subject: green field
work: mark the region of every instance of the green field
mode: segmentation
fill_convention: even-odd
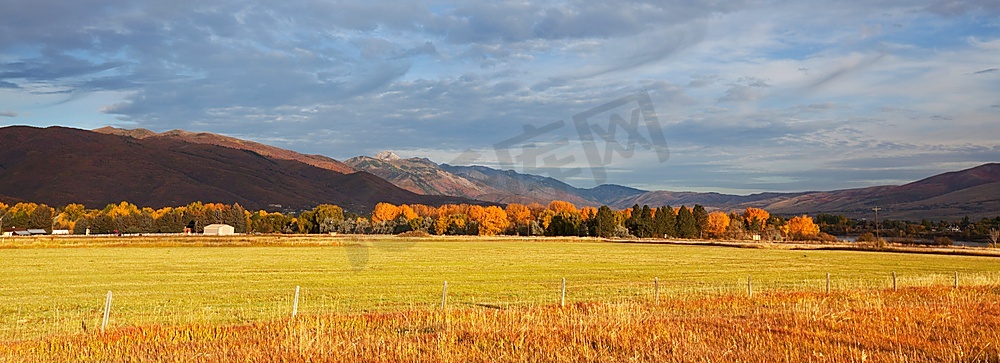
[[[987,257],[910,254],[854,251],[812,251],[702,246],[609,243],[591,240],[547,240],[407,239],[387,237],[370,239],[311,238],[297,245],[215,247],[147,244],[137,247],[0,248],[0,341],[28,339],[53,334],[75,333],[99,328],[105,294],[113,290],[112,327],[153,323],[180,324],[192,322],[231,323],[267,320],[290,315],[295,287],[301,286],[299,314],[438,308],[441,302],[442,284],[448,280],[448,304],[454,306],[493,308],[559,303],[562,277],[567,279],[567,302],[589,301],[652,300],[654,278],[659,278],[661,295],[694,296],[746,293],[748,275],[752,277],[754,291],[783,290],[824,291],[828,272],[834,289],[892,288],[891,272],[897,272],[899,286],[953,285],[956,270],[963,286],[1000,283],[1000,259]]]

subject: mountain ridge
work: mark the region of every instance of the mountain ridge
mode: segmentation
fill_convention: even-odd
[[[605,205],[621,209],[637,204],[678,206],[700,204],[710,209],[739,210],[749,207],[763,208],[777,215],[830,213],[859,218],[870,217],[873,207],[880,207],[883,218],[936,219],[971,217],[992,217],[1000,213],[1000,163],[989,163],[963,170],[943,173],[901,185],[888,185],[838,190],[789,193],[768,192],[745,195],[700,192],[648,191],[621,185],[602,185],[588,189],[575,187],[553,178],[475,165],[463,166],[436,163],[426,158],[402,158],[390,151],[384,151],[374,157],[358,156],[341,162],[321,155],[307,155],[275,147],[221,135],[175,130],[159,133],[143,129],[130,130],[107,127],[95,130],[94,134],[117,137],[117,141],[83,142],[76,146],[80,149],[65,155],[90,169],[72,171],[86,179],[98,175],[110,178],[103,163],[114,160],[116,155],[101,153],[101,142],[114,144],[119,150],[127,144],[142,150],[168,148],[173,156],[184,155],[220,163],[218,154],[244,161],[239,170],[229,170],[228,179],[243,174],[242,178],[268,185],[284,178],[310,180],[300,187],[316,192],[316,182],[334,190],[338,186],[321,181],[354,175],[354,179],[337,181],[339,185],[370,186],[375,189],[358,190],[342,195],[325,197],[346,201],[347,206],[372,206],[377,189],[393,201],[413,200],[474,202],[480,200],[490,203],[545,204],[552,200],[565,200],[580,207]],[[60,142],[40,142],[41,150],[24,150],[8,147],[0,153],[0,194],[6,200],[44,200],[39,189],[29,185],[20,188],[34,193],[14,193],[17,189],[4,189],[4,180],[14,173],[12,164],[32,153],[41,153],[80,141],[86,131],[66,128],[48,128],[65,131]],[[161,181],[134,175],[139,182],[157,186],[149,191],[162,197],[171,194],[172,189],[213,180],[208,172],[190,173],[175,164],[170,171],[175,176]],[[164,162],[145,160],[128,166],[114,166],[125,169],[162,168]],[[211,192],[256,205],[265,202],[244,196],[238,198],[219,186]],[[73,193],[51,188],[48,192],[54,200],[64,200]],[[63,169],[57,168],[51,175],[37,176],[45,183],[46,178],[70,178]],[[274,193],[249,187],[255,195],[274,199]],[[296,191],[277,184],[274,189],[295,196]],[[88,153],[104,158],[97,161],[79,157]],[[16,138],[5,140],[0,136],[4,146],[17,144]],[[207,193],[183,192],[186,197],[202,196]],[[350,200],[363,195],[368,201]],[[308,204],[300,197],[297,203]]]
[[[371,210],[377,202],[437,204],[475,202],[463,198],[419,195],[401,189],[367,172],[341,173],[292,160],[267,157],[253,151],[187,141],[169,137],[151,137],[139,138],[60,127],[39,128],[24,126],[0,127],[0,166],[0,194],[10,198],[54,205],[79,203],[96,209],[125,200],[143,207],[161,207],[185,205],[193,201],[238,203],[251,210],[262,209],[298,210],[311,208],[320,203],[338,204],[346,209],[361,212]]]

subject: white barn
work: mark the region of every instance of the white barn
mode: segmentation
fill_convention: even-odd
[[[226,236],[235,234],[234,227],[226,224],[212,224],[204,227],[204,235]]]

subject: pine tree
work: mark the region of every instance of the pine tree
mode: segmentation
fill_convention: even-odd
[[[681,238],[693,238],[697,237],[698,233],[696,221],[690,210],[684,206],[681,206],[676,219],[677,236]]]
[[[707,226],[708,218],[708,213],[704,207],[698,204],[696,204],[692,210],[692,214],[696,222],[697,237],[704,238],[704,232]]]
[[[654,223],[659,228],[658,233],[660,236],[673,237],[677,237],[676,222],[676,216],[672,207],[668,206],[661,206],[656,213]]]

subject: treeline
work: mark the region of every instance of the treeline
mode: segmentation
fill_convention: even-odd
[[[593,236],[600,237],[752,239],[756,235],[764,240],[791,239],[795,240],[828,239],[809,216],[801,216],[785,220],[759,208],[749,208],[740,212],[707,211],[703,206],[681,207],[662,206],[657,208],[636,205],[629,209],[614,210],[606,206],[578,208],[571,203],[557,200],[545,206],[536,203],[525,205],[513,203],[504,207],[461,204],[439,206],[378,204],[370,215],[361,215],[345,212],[340,206],[324,204],[300,213],[284,214],[279,212],[247,211],[238,204],[231,205],[195,202],[185,206],[156,209],[139,207],[127,202],[109,205],[102,209],[87,209],[81,204],[71,204],[57,209],[43,204],[21,203],[11,206],[0,203],[0,223],[6,226],[52,230],[65,229],[75,234],[148,233],[201,233],[206,225],[219,223],[232,225],[237,233],[294,233],[397,234],[412,231],[419,231],[439,235]]]
[[[895,220],[879,220],[878,225],[881,237],[900,242],[917,239],[933,239],[937,237],[947,237],[961,240],[972,241],[981,240],[992,241],[991,233],[1000,230],[1000,216],[991,219],[983,217],[975,222],[967,216],[957,221],[948,221],[940,220],[935,222],[925,219],[918,222]],[[874,220],[848,218],[843,215],[817,214],[815,220],[823,232],[836,235],[855,235],[875,232],[876,228]]]

